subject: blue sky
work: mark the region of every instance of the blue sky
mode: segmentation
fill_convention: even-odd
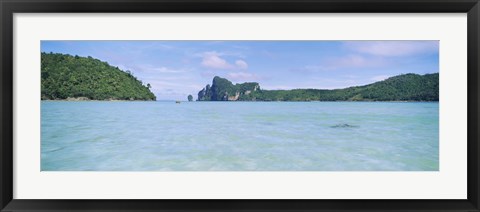
[[[385,79],[391,76],[408,73],[422,74],[439,72],[439,41],[434,41],[41,41],[41,51],[93,57],[107,62],[113,66],[117,66],[124,71],[129,70],[139,79],[152,85],[152,90],[159,100],[185,100],[188,94],[192,94],[196,100],[197,93],[207,84],[211,84],[213,76],[224,77],[235,83],[250,82],[259,82],[262,89],[283,89],[306,88],[333,89],[367,84]]]

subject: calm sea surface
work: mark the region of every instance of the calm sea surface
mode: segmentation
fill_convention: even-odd
[[[437,171],[439,167],[439,103],[342,102],[183,102],[179,104],[171,102],[69,102],[41,101],[41,170],[46,171],[216,171],[383,171],[391,170],[398,171],[416,170],[427,171]]]

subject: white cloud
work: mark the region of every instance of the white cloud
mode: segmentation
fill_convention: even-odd
[[[426,54],[438,52],[439,48],[438,41],[349,41],[344,43],[345,47],[353,51],[363,53],[379,56],[386,56],[390,57],[395,56],[408,56],[422,54]]]
[[[203,55],[202,61],[201,64],[205,67],[217,69],[229,69],[234,67],[225,60],[226,59],[221,58],[219,54],[216,52],[205,52]]]
[[[248,65],[245,61],[241,60],[237,60],[235,63],[238,68],[243,69],[247,69],[248,67]]]
[[[262,88],[266,90],[288,90],[297,89],[300,87],[296,86],[280,85],[263,85]]]
[[[343,68],[366,68],[383,67],[389,64],[389,62],[383,58],[371,57],[366,57],[358,55],[348,55],[343,57],[329,58],[324,61],[321,65],[308,65],[302,68],[298,69],[294,69],[294,71],[307,72],[313,72],[330,71]]]
[[[186,71],[182,69],[172,69],[165,67],[159,67],[157,68],[151,68],[151,72],[152,71],[159,73],[181,73]]]
[[[349,55],[340,58],[336,58],[329,61],[329,66],[332,68],[353,67],[377,67],[381,66],[386,65],[387,62],[385,60],[377,58],[368,58],[358,55]]]
[[[389,75],[377,75],[379,76],[375,76],[370,79],[376,81],[381,81],[386,79],[390,77]]]
[[[242,60],[236,60],[234,65],[230,63],[225,59],[221,57],[228,55],[230,56],[233,54],[213,51],[209,51],[211,52],[204,52],[198,55],[203,58],[202,59],[201,65],[208,68],[219,69],[246,69],[248,68],[248,64],[246,61]]]
[[[232,72],[227,74],[229,80],[236,81],[251,81],[260,79],[261,78],[257,75],[252,73],[242,72]]]
[[[127,66],[122,64],[118,66],[118,67],[123,70],[128,70],[136,72],[151,73],[180,73],[187,72],[187,69],[174,69],[166,67],[161,66],[159,67],[152,65],[146,64],[148,65],[138,65],[134,64],[130,66]]]

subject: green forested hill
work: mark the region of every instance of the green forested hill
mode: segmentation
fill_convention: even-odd
[[[258,83],[244,83],[235,85],[227,79],[215,76],[212,82],[212,86],[208,85],[198,93],[198,100],[203,101],[232,101],[241,100],[240,97],[248,97],[250,93],[256,91],[259,87]]]
[[[257,83],[246,83],[233,85],[231,82],[223,78],[215,77],[212,83],[212,86],[208,85],[198,93],[198,101],[439,101],[439,73],[421,75],[415,74],[405,74],[392,77],[385,80],[362,86],[358,86],[341,89],[325,90],[327,89],[305,89],[283,90],[262,90]],[[241,90],[242,86],[246,89]]]
[[[130,73],[111,66],[107,63],[91,57],[83,57],[54,53],[41,53],[41,99],[46,100],[76,98],[95,100],[156,100],[155,95],[149,90],[150,86],[145,86]]]
[[[439,101],[439,76],[438,72],[433,74],[418,75],[416,74],[406,74],[392,77],[385,80],[368,85],[359,87],[360,91],[352,98],[357,99],[362,99],[382,101]]]

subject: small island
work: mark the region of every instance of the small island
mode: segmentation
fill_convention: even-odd
[[[198,93],[198,101],[439,101],[439,73],[421,75],[410,73],[391,77],[385,80],[366,85],[350,87],[342,89],[304,89],[282,90],[262,90],[258,82],[249,82],[238,84],[234,84],[227,79],[216,76],[213,79],[211,87],[209,84]]]
[[[41,53],[41,100],[57,100],[78,101],[95,100],[110,101],[114,100],[135,101],[152,101],[156,100],[156,96],[150,91],[150,84],[145,85],[128,71],[123,71],[116,67],[111,66],[107,63],[91,57],[84,57],[55,53]]]

